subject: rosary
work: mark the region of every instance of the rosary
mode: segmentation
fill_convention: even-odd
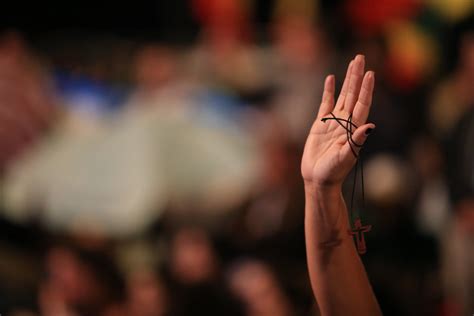
[[[356,159],[356,163],[355,167],[350,206],[350,216],[352,229],[347,232],[355,238],[357,249],[359,254],[364,254],[367,250],[364,235],[364,233],[369,232],[372,226],[370,225],[362,225],[360,215],[359,211],[354,221],[353,217],[353,208],[357,177],[359,168],[360,169],[362,200],[362,207],[365,207],[364,179],[363,170],[363,164],[356,151],[354,147],[362,148],[362,145],[358,144],[353,140],[352,135],[353,134],[352,129],[357,129],[357,126],[352,121],[352,113],[347,119],[338,118],[331,112],[331,117],[322,118],[321,121],[325,123],[328,120],[335,120],[341,127],[345,129],[348,143],[352,152]]]

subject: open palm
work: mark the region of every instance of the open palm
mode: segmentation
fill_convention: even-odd
[[[336,118],[348,119],[352,114],[352,121],[358,128],[352,128],[352,140],[357,144],[363,144],[371,130],[376,126],[366,122],[371,106],[374,86],[374,75],[372,71],[365,72],[365,56],[359,55],[349,63],[347,73],[339,96],[335,104],[335,79],[332,74],[326,78],[322,100],[318,115],[312,127],[307,139],[302,160],[301,171],[305,182],[321,185],[341,185],[347,175],[354,165],[357,159],[353,152],[358,153],[361,147],[351,145],[348,139],[346,129],[335,120],[320,121],[326,117],[332,117],[331,112]]]

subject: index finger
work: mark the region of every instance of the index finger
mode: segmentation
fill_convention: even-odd
[[[347,93],[350,79],[352,71],[354,60],[351,60],[351,61],[348,66],[345,78],[338,98],[336,104],[335,108],[341,110],[343,107]]]
[[[330,113],[332,110],[334,106],[334,101],[335,83],[335,79],[334,75],[329,75],[328,77],[327,75],[324,85],[324,89],[322,97],[322,102],[319,109],[318,118],[326,115]]]

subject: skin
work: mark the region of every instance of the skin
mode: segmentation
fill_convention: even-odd
[[[365,72],[365,57],[359,54],[350,62],[340,95],[335,103],[335,79],[332,74],[326,78],[322,100],[318,115],[313,124],[306,142],[301,165],[301,170],[305,185],[305,231],[308,266],[312,288],[322,315],[382,315],[352,238],[348,232],[350,227],[346,206],[342,196],[342,183],[357,161],[347,140],[346,130],[333,120],[322,122],[322,118],[331,116],[331,111],[336,117],[346,119],[352,114],[352,121],[359,127],[353,131],[352,139],[358,144],[364,144],[369,134],[376,126],[366,122],[372,102],[375,76],[372,71]],[[353,147],[357,151],[361,148]]]

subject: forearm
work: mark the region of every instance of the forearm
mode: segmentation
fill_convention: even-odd
[[[339,186],[319,186],[306,184],[305,228],[307,257],[309,270],[312,287],[322,315],[381,315],[381,313],[362,264],[351,237],[348,232],[350,228],[345,204]]]

